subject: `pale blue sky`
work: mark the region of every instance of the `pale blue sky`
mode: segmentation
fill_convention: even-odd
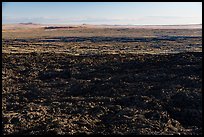
[[[80,24],[84,23],[91,24],[103,24],[139,25],[164,25],[187,24],[202,24],[202,3],[200,2],[153,2],[5,2],[2,3],[3,7],[2,12],[2,24],[11,23],[15,23],[28,22],[49,24]]]

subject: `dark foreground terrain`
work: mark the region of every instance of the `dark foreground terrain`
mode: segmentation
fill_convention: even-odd
[[[151,135],[174,134],[197,135],[202,133],[202,52],[193,52],[164,55],[137,54],[101,55],[81,55],[77,56],[60,53],[34,53],[2,53],[2,81],[3,85],[2,100],[2,117],[3,134],[86,134],[101,134],[106,135],[110,134],[137,135],[142,135],[147,134]]]

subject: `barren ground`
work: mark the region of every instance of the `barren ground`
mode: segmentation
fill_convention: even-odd
[[[4,135],[13,134],[21,134],[25,135],[30,134],[61,134],[71,135],[76,134],[131,135],[167,135],[171,134],[198,135],[202,135],[202,29],[168,29],[110,28],[99,28],[83,27],[54,29],[32,28],[21,29],[7,29],[3,30],[2,43],[3,43],[2,56],[2,82],[3,86],[2,97],[2,123]]]

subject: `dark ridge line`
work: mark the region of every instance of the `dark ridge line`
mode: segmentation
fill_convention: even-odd
[[[141,37],[137,38],[131,37],[102,37],[98,36],[100,37],[52,37],[41,39],[36,39],[38,38],[32,39],[12,39],[14,40],[3,39],[3,42],[12,42],[16,41],[21,42],[31,42],[29,41],[38,42],[83,42],[87,41],[96,42],[144,42],[157,41],[161,40],[161,41],[165,40],[170,41],[174,41],[180,39],[187,39],[198,38],[202,38],[202,36],[166,36],[156,37],[150,38],[152,37],[147,38]]]

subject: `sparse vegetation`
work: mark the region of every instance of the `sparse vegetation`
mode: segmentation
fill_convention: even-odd
[[[47,31],[41,28],[22,31],[9,31],[3,32],[2,43],[3,43],[2,64],[2,123],[4,135],[47,135],[51,134],[70,135],[77,134],[128,135],[202,135],[202,38],[201,29],[176,30],[138,29],[123,29],[113,28],[109,29],[99,28],[78,28],[62,28],[51,31]]]

